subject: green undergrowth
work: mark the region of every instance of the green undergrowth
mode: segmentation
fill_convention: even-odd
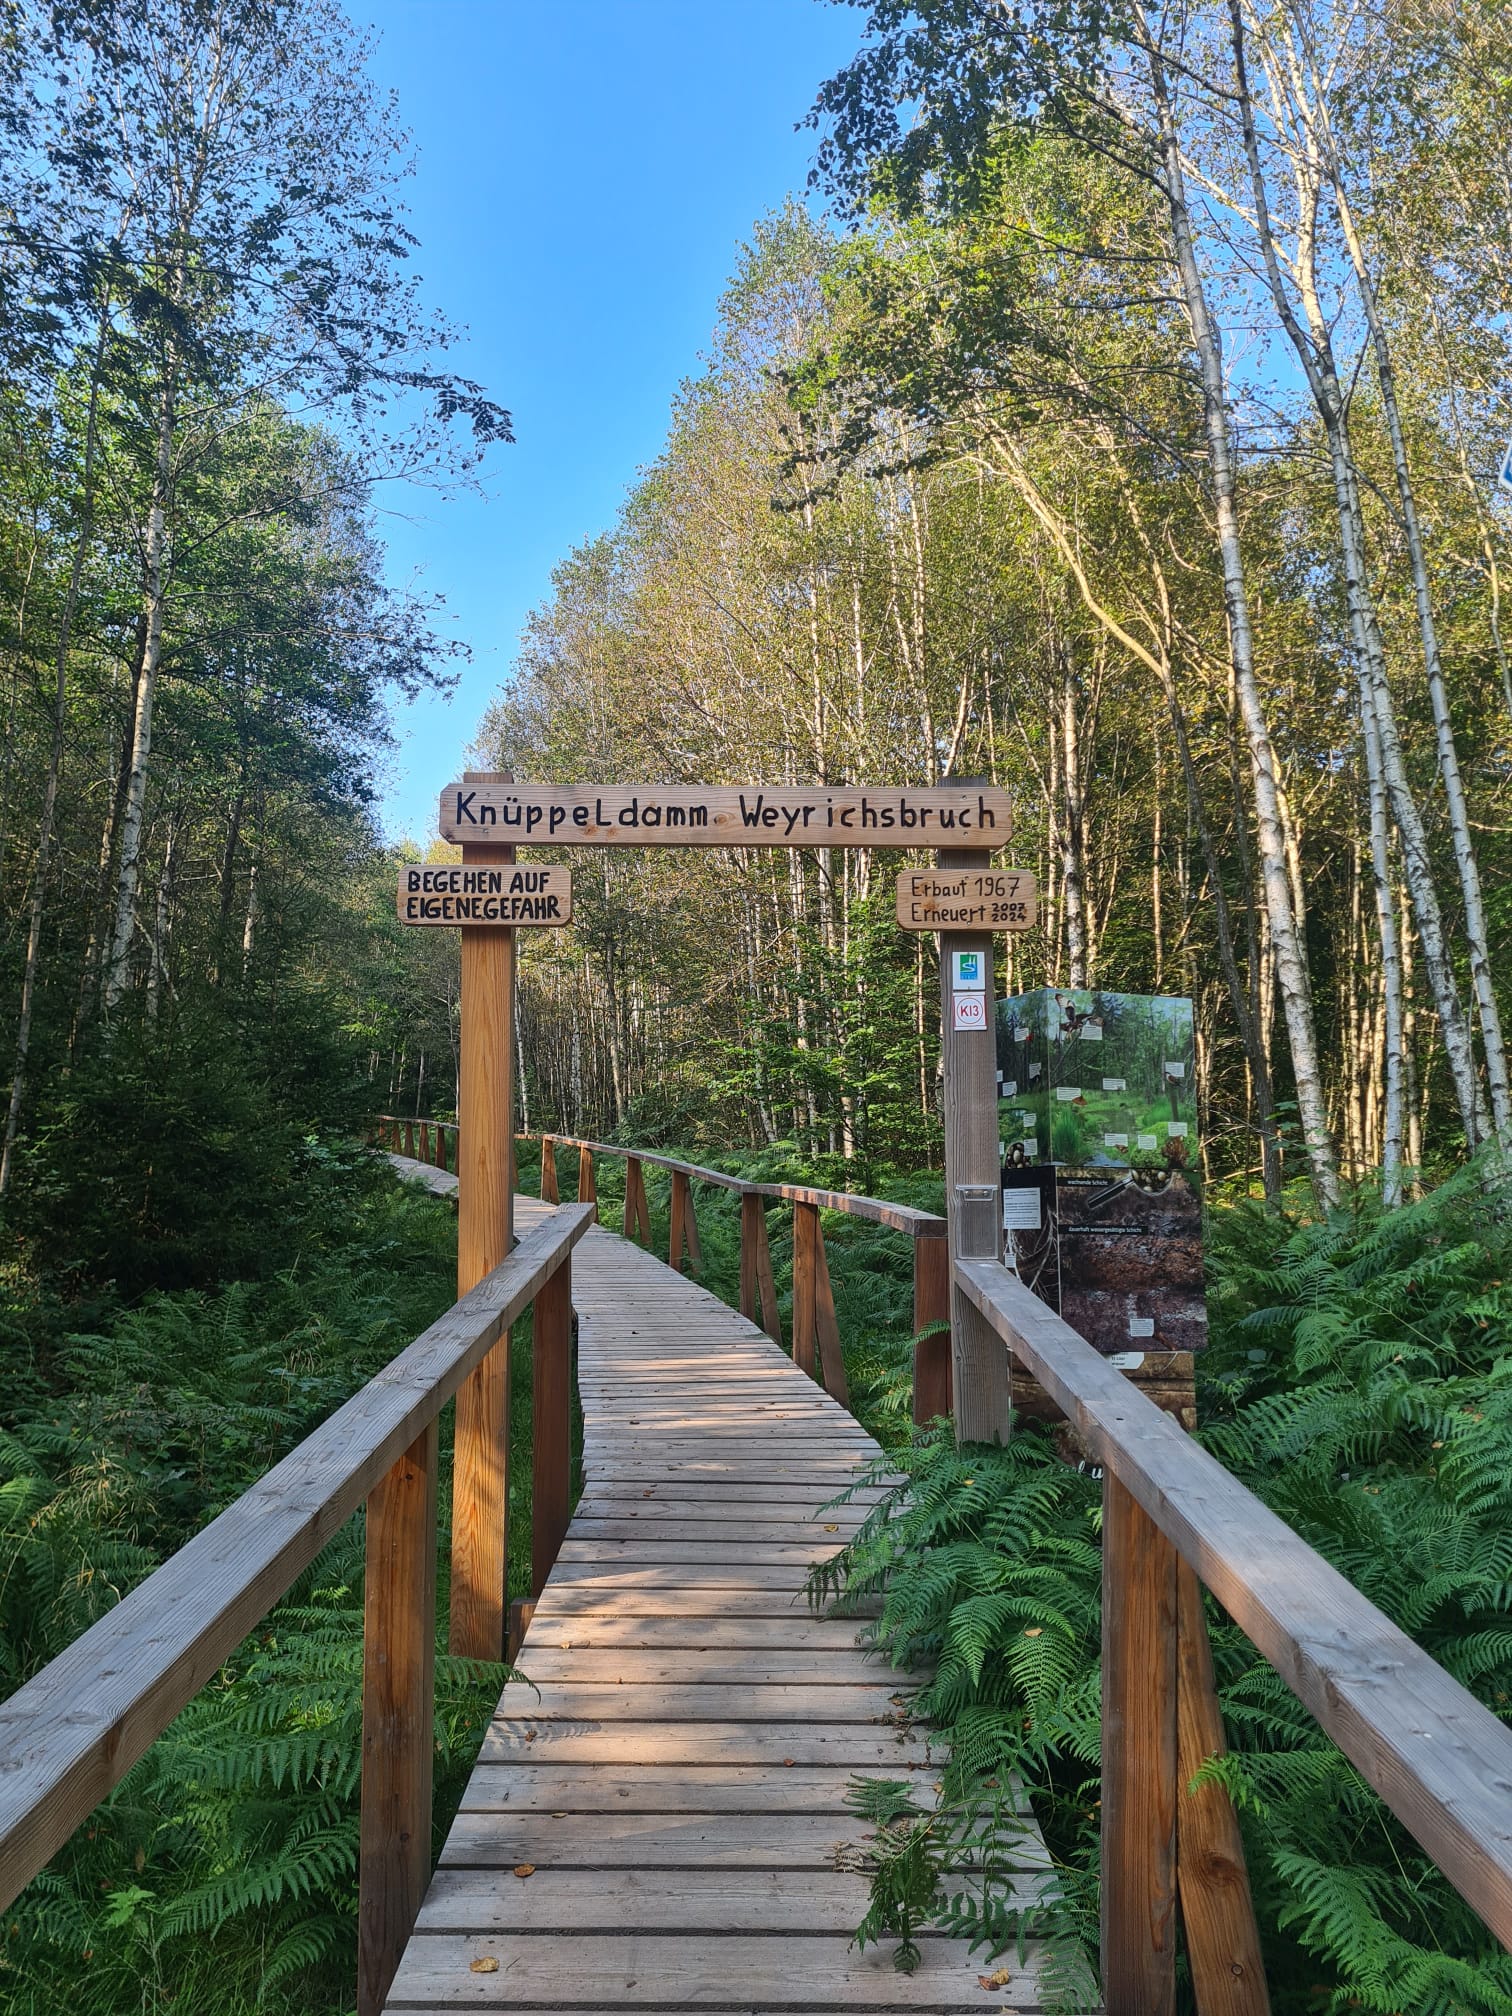
[[[1327,1225],[1294,1222],[1246,1205],[1212,1213],[1208,1229],[1212,1345],[1202,1365],[1200,1437],[1215,1455],[1503,1720],[1512,1712],[1512,1290],[1508,1188],[1469,1170],[1405,1211],[1383,1216],[1369,1199]],[[943,1925],[968,1937],[986,1962],[1031,1937],[1049,1940],[1064,2007],[1092,2006],[1095,1995],[1078,1955],[1096,1955],[1099,1769],[1100,1482],[1064,1461],[1043,1429],[1023,1423],[1005,1448],[955,1447],[946,1433],[927,1434],[899,1458],[907,1479],[813,1583],[813,1598],[847,1608],[880,1591],[883,1610],[867,1632],[899,1668],[934,1666],[918,1705],[951,1743],[938,1810],[922,1811],[910,1787],[873,1781],[856,1789],[861,1809],[886,1824],[862,1939],[891,1941],[902,1965],[922,1927]],[[1512,2016],[1512,1961],[1239,1631],[1209,1602],[1213,1649],[1231,1756],[1215,1766],[1239,1807],[1276,2016],[1360,2009],[1392,2016]],[[1014,1826],[1005,1799],[1014,1780],[1025,1786],[1052,1853],[1055,1878],[1045,1898],[1024,1910],[1013,1899]],[[982,1872],[967,1881],[948,1873],[964,1861]]]
[[[912,1364],[913,1241],[906,1235],[842,1213],[823,1212],[820,1218],[854,1413],[885,1448],[906,1446],[911,1432]],[[734,1308],[739,1305],[740,1193],[695,1181],[692,1192],[703,1263],[701,1270],[685,1261],[686,1273]],[[812,1184],[831,1189],[848,1187],[844,1164],[804,1165],[792,1144],[779,1144],[767,1151],[683,1158],[751,1181]],[[767,1207],[768,1234],[785,1346],[792,1348],[792,1207],[778,1199]],[[873,1177],[868,1194],[933,1212],[943,1212],[943,1181],[938,1175]],[[647,1163],[643,1167],[652,1231],[651,1250],[664,1258],[669,1250],[671,1175]],[[616,1157],[598,1156],[594,1167],[602,1222],[618,1231],[623,1225],[625,1163]],[[577,1198],[578,1151],[561,1147],[557,1152],[558,1191],[563,1202]],[[520,1144],[518,1182],[529,1195],[539,1193],[539,1143]]]
[[[302,1251],[275,1275],[211,1289],[150,1294],[69,1331],[62,1310],[11,1298],[11,1378],[0,1415],[0,1691],[9,1692],[35,1673],[341,1404],[455,1300],[455,1216],[443,1203],[395,1181],[377,1157],[327,1150],[324,1186],[302,1196]],[[0,1922],[0,2009],[7,2016],[118,2016],[126,2010],[214,2011],[216,2016],[340,2016],[354,2004],[364,1522],[359,1514],[338,1536]],[[504,1668],[446,1658],[451,1409],[442,1418],[434,1834],[439,1848],[501,1685]],[[528,1317],[512,1338],[511,1595],[528,1594],[530,1530],[530,1354]]]

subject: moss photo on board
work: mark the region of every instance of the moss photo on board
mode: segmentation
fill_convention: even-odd
[[[1195,1049],[1191,1001],[1178,997],[1147,997],[1102,990],[1041,989],[997,1003],[997,1054],[1000,1134],[1006,1167],[1045,1162],[1078,1169],[1145,1168],[1190,1171],[1196,1158]]]

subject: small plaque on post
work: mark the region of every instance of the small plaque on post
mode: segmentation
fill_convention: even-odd
[[[900,873],[896,887],[896,914],[899,927],[913,931],[1018,931],[1033,928],[1037,921],[1037,891],[1034,875],[1019,870],[933,869]]]
[[[564,867],[528,866],[518,864],[480,865],[465,863],[405,864],[399,869],[397,905],[401,923],[431,926],[464,926],[559,927],[570,923],[572,914],[572,872]]]

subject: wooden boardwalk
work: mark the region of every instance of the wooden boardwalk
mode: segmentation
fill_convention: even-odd
[[[925,1731],[908,1726],[906,1683],[857,1647],[855,1625],[813,1617],[801,1593],[806,1571],[854,1530],[863,1508],[821,1509],[878,1446],[755,1326],[633,1244],[597,1229],[580,1244],[573,1269],[587,1487],[516,1663],[529,1680],[506,1688],[386,2005],[392,2013],[450,2008],[575,2011],[1029,2010],[1039,2006],[1033,1971],[969,1957],[964,1942],[929,1936],[916,1974],[896,1973],[889,1944],[856,1952],[850,1938],[866,1907],[866,1826],[845,1804],[845,1784],[856,1772],[917,1779],[927,1798],[940,1760]],[[542,1208],[521,1199],[521,1227]]]

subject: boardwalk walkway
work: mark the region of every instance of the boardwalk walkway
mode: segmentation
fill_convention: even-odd
[[[840,1545],[863,1509],[821,1510],[878,1446],[755,1326],[633,1244],[597,1229],[579,1247],[573,1272],[587,1488],[517,1659],[528,1680],[506,1688],[386,2006],[392,2013],[452,2008],[575,2011],[1030,2010],[1039,2006],[1032,1971],[971,1960],[962,1942],[926,1937],[917,1973],[896,1973],[888,1944],[858,1953],[849,1942],[866,1905],[865,1825],[845,1804],[846,1781],[858,1772],[935,1782],[928,1734],[907,1726],[905,1687],[856,1645],[855,1625],[812,1617],[801,1593],[808,1566]],[[521,1199],[521,1226],[543,1208]]]

